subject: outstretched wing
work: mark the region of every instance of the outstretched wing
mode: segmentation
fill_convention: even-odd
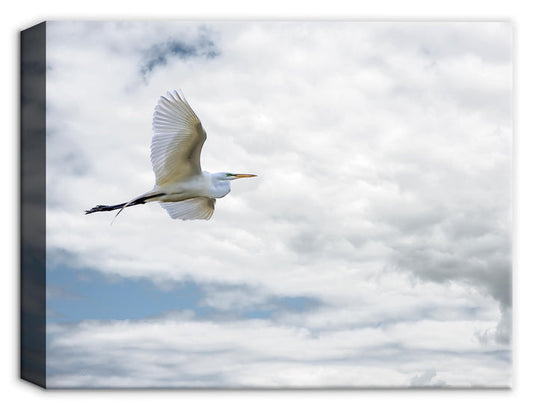
[[[199,197],[177,202],[160,202],[161,206],[167,211],[171,218],[176,219],[190,220],[195,219],[210,219],[214,211],[215,199],[204,197]]]
[[[188,103],[183,96],[174,91],[166,96],[161,96],[155,108],[153,119],[153,136],[151,146],[151,160],[156,179],[156,184],[160,186],[170,182],[176,182],[195,174],[201,173],[200,156],[201,150],[206,137],[206,133],[202,126],[200,121]]]

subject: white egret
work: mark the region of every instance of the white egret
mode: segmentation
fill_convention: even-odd
[[[158,201],[173,219],[179,218],[184,220],[197,219],[210,219],[214,211],[216,198],[222,198],[230,192],[230,181],[239,178],[256,177],[252,174],[238,174],[225,172],[211,173],[201,170],[200,157],[202,147],[206,139],[206,133],[200,121],[182,94],[175,92],[168,92],[166,97],[161,96],[155,108],[152,125],[153,135],[151,146],[151,160],[156,179],[155,185],[153,189],[127,202],[115,205],[98,205],[84,212],[88,214],[103,211],[109,211],[120,209],[117,215],[126,207]]]

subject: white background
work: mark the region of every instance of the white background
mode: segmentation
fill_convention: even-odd
[[[95,406],[144,408],[148,405],[177,406],[184,408],[200,406],[220,406],[264,408],[274,406],[303,406],[324,407],[367,406],[433,408],[465,407],[470,406],[523,408],[529,395],[528,382],[531,378],[531,336],[529,315],[531,300],[527,293],[531,286],[529,254],[531,245],[530,228],[533,224],[528,210],[533,207],[528,187],[531,164],[529,157],[531,150],[531,100],[528,90],[533,90],[528,72],[533,72],[528,39],[532,38],[531,15],[519,1],[496,2],[448,1],[444,4],[408,0],[401,2],[375,1],[368,5],[347,6],[345,2],[330,1],[318,7],[308,4],[304,6],[275,1],[257,5],[236,1],[215,2],[199,1],[187,5],[153,1],[138,8],[129,3],[126,7],[106,1],[92,1],[88,10],[63,1],[49,1],[40,3],[29,1],[9,4],[2,17],[2,47],[4,59],[2,81],[3,132],[3,142],[1,163],[5,184],[2,209],[2,260],[7,268],[3,270],[6,281],[2,287],[2,310],[4,317],[2,360],[2,389],[4,403],[12,402],[11,406],[41,406],[45,408],[91,407]],[[510,391],[378,391],[226,392],[61,392],[46,392],[18,379],[18,331],[18,192],[19,158],[18,147],[18,72],[19,68],[18,41],[19,31],[46,19],[150,19],[357,19],[370,20],[474,20],[509,19],[514,23],[515,39],[515,163],[514,304],[514,389]]]

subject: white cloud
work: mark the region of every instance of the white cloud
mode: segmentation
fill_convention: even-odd
[[[130,386],[161,382],[180,385],[175,372],[189,376],[186,382],[264,385],[313,385],[329,381],[335,385],[445,383],[449,385],[508,385],[509,362],[484,356],[491,349],[507,351],[510,328],[510,249],[511,73],[509,25],[494,23],[208,23],[58,23],[48,25],[48,59],[47,242],[49,259],[60,258],[74,268],[89,268],[129,278],[145,277],[159,284],[190,279],[213,288],[203,303],[221,310],[263,304],[271,295],[320,299],[322,307],[301,313],[287,312],[254,324],[246,338],[249,321],[221,324],[179,320],[156,323],[86,323],[51,331],[53,363],[68,353],[67,342],[87,349],[87,360],[97,360],[96,369],[113,362],[119,375],[100,380],[98,375],[53,375],[54,384],[91,385],[101,383]],[[122,202],[150,189],[154,182],[149,159],[152,111],[159,95],[173,88],[181,88],[208,131],[201,164],[209,171],[257,172],[259,178],[233,183],[231,194],[218,202],[212,221],[175,222],[154,204],[128,209],[110,227],[110,214],[83,215],[83,210],[97,204]],[[166,330],[211,334],[206,351],[237,343],[239,355],[258,345],[252,358],[239,365],[237,354],[215,354],[223,364],[194,373],[189,364],[174,363],[169,375],[160,364],[140,375],[135,372],[169,348],[189,363],[192,347],[173,337],[162,344],[155,339]],[[205,58],[203,51],[184,59],[172,52],[145,77],[141,69],[152,46],[175,41],[193,46],[207,38],[220,53],[216,58]],[[382,346],[373,365],[329,362],[346,358],[346,350],[357,349],[356,359],[368,356],[376,339]],[[141,349],[124,365],[121,351],[129,343],[146,343],[146,325],[154,338],[148,354]],[[108,362],[102,348],[120,327],[124,338],[109,351],[118,357]],[[411,354],[412,367],[392,363],[399,351]],[[100,336],[83,341],[85,325]],[[395,347],[390,355],[383,354],[388,343]],[[217,301],[220,285],[229,286]],[[438,358],[432,363],[427,348]]]
[[[262,320],[212,322],[187,319],[182,316],[176,319],[170,318],[152,321],[87,322],[76,325],[53,325],[49,330],[51,341],[49,348],[50,386],[121,387],[129,384],[133,387],[214,387],[218,386],[237,387],[241,386],[300,387],[325,386],[335,387],[358,386],[408,386],[421,370],[427,367],[438,369],[439,381],[456,386],[505,386],[510,376],[505,357],[500,358],[493,347],[486,346],[481,350],[473,334],[477,329],[486,328],[487,323],[472,321],[421,321],[417,323],[330,331],[315,334],[303,327],[284,325]],[[63,374],[71,376],[73,367],[84,369],[68,381]]]

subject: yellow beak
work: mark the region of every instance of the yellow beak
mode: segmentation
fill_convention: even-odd
[[[250,174],[235,174],[235,177],[238,178],[244,178],[255,177],[258,175]]]

